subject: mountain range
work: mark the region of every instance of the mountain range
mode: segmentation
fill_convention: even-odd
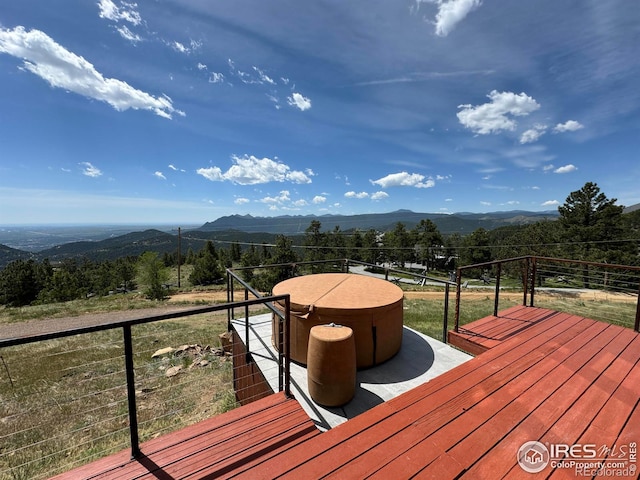
[[[342,231],[351,231],[357,229],[362,231],[373,229],[380,231],[388,231],[394,229],[397,223],[403,223],[407,229],[412,229],[422,220],[428,219],[434,222],[443,235],[458,233],[462,235],[470,233],[479,228],[490,230],[501,226],[534,223],[541,220],[550,219],[557,219],[558,211],[530,212],[521,210],[502,212],[480,213],[469,213],[465,212],[453,214],[419,213],[408,210],[400,210],[388,213],[379,213],[345,216],[345,215],[256,217],[249,215],[234,215],[222,217],[212,222],[208,222],[196,230],[203,232],[218,232],[232,230],[237,230],[247,232],[264,232],[287,235],[302,235],[313,221],[320,221],[323,231],[330,231],[337,227]]]
[[[249,215],[229,215],[198,227],[182,228],[181,247],[183,252],[200,250],[207,240],[211,240],[224,247],[235,241],[243,243],[266,244],[274,243],[277,235],[286,235],[292,237],[302,237],[312,221],[320,221],[322,231],[332,231],[337,228],[346,233],[356,230],[365,231],[371,229],[383,232],[393,230],[400,221],[408,230],[412,229],[423,219],[433,221],[443,235],[457,233],[463,236],[479,228],[490,230],[501,226],[527,224],[546,219],[552,220],[558,217],[557,211],[535,212],[522,211],[444,214],[419,213],[408,210],[400,210],[395,212],[357,215],[345,215],[256,217]],[[42,227],[0,229],[0,269],[17,258],[41,260],[47,258],[53,263],[69,258],[87,258],[94,261],[113,260],[125,256],[137,256],[146,251],[154,251],[162,254],[176,252],[178,247],[178,228],[160,227],[127,232],[125,226],[87,227]]]

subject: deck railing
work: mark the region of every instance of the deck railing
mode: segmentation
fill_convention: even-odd
[[[261,306],[273,313],[281,324],[278,346],[278,389],[291,396],[290,362],[288,345],[290,295],[263,296],[240,276],[242,268],[227,269],[227,303],[184,309],[163,315],[141,316],[129,311],[126,319],[17,338],[0,339],[0,478],[45,478],[122,450],[130,449],[131,457],[141,456],[140,443],[205,419],[235,406],[239,394],[228,387],[237,379],[226,356],[210,344],[218,341],[218,335],[232,330],[236,322],[244,317],[245,335],[248,331],[250,312]],[[387,280],[397,283],[435,283],[444,287],[443,333],[446,337],[449,289],[453,282],[397,268],[385,267],[347,259],[247,267],[252,269],[287,268],[291,276],[320,270],[348,272],[356,267],[375,269]],[[215,373],[228,376],[225,386],[212,384]],[[246,363],[252,362],[249,335],[243,339],[247,351]],[[272,306],[275,301],[284,306],[284,312]],[[161,353],[168,346],[175,347],[172,353]],[[187,351],[194,352],[195,358],[187,358]],[[219,312],[217,323],[211,320]],[[240,291],[242,299],[235,298]]]
[[[537,256],[524,256],[459,267],[456,276],[455,331],[460,331],[460,303],[465,291],[484,291],[493,293],[493,315],[497,317],[500,306],[500,293],[507,291],[520,291],[522,295],[522,306],[547,306],[553,309],[581,315],[594,319],[622,325],[640,332],[640,267]]]
[[[199,421],[233,407],[236,401],[229,377],[232,360],[219,349],[210,346],[225,329],[224,313],[243,309],[248,319],[250,307],[280,302],[285,304],[285,333],[289,307],[289,294],[254,298],[136,318],[133,312],[124,320],[0,340],[0,478],[44,478],[129,447],[132,457],[140,457],[140,442]],[[289,357],[283,354],[280,363],[280,391],[290,392]],[[173,354],[158,352],[177,341]],[[280,351],[286,352],[287,337],[280,338]],[[223,315],[217,323],[211,321],[216,311]],[[186,351],[194,354],[188,359]]]
[[[278,268],[287,270],[289,276],[295,276],[305,274],[306,269],[310,275],[318,269],[325,271],[334,271],[351,274],[350,267],[359,266],[369,269],[370,273],[377,272],[386,280],[398,284],[405,282],[424,286],[427,282],[444,288],[443,297],[443,343],[447,341],[450,289],[457,284],[452,281],[398,268],[383,266],[345,258],[314,261],[309,261],[273,264],[228,269],[227,290],[229,294],[228,301],[232,301],[234,293],[234,280],[239,283],[244,290],[246,299],[249,292],[255,296],[260,294],[241,278],[242,271],[247,270],[255,271]],[[276,309],[270,308],[277,313]]]

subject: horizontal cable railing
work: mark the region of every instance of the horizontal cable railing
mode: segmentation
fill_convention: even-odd
[[[245,378],[247,370],[234,369],[231,349],[224,340],[228,334],[226,312],[239,308],[254,308],[275,301],[288,302],[288,294],[182,310],[163,315],[130,318],[125,320],[0,340],[0,478],[25,479],[46,478],[122,450],[130,449],[133,457],[140,454],[139,444],[234,408],[238,405],[238,396],[249,399],[256,388],[256,377]],[[249,393],[236,392],[235,387],[251,385]],[[256,389],[261,392],[271,387],[265,385]]]
[[[510,292],[509,301],[515,302],[513,293],[520,292],[522,305],[537,306],[579,315],[627,327],[640,332],[640,267],[535,256],[526,256],[459,267],[457,271],[456,286],[456,306],[454,330],[459,331],[461,300],[467,292],[480,291],[491,293],[493,297],[493,315],[497,316],[501,300]]]
[[[424,286],[428,284],[444,287],[443,296],[443,320],[442,339],[446,344],[447,338],[450,288],[457,284],[453,281],[399,268],[388,267],[350,259],[330,259],[324,260],[284,263],[232,268],[227,270],[228,275],[227,282],[228,301],[232,301],[234,297],[234,287],[236,282],[245,290],[245,299],[250,292],[255,298],[261,294],[254,289],[241,276],[243,271],[257,271],[277,268],[286,270],[288,276],[294,276],[324,272],[336,272],[366,274],[362,272],[353,272],[351,267],[363,267],[366,273],[370,275],[378,275],[388,281],[398,284],[408,284]],[[269,308],[277,315],[280,315],[276,309],[271,306]],[[282,317],[280,321],[285,321]]]

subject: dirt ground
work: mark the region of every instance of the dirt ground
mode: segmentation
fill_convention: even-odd
[[[588,301],[600,301],[625,302],[635,303],[638,298],[634,295],[629,295],[613,292],[605,292],[593,290],[585,291],[554,289],[555,290],[536,291],[536,296],[542,296],[563,297]],[[223,302],[227,300],[226,291],[216,291],[212,292],[198,292],[182,293],[171,296],[169,303],[197,302],[195,301],[212,302]],[[429,299],[440,300],[443,296],[443,292],[431,291],[406,291],[404,295],[406,299]],[[462,298],[473,299],[482,299],[488,296],[492,298],[494,293],[492,289],[478,291],[466,290],[462,292]],[[512,299],[517,300],[522,299],[523,294],[520,292],[500,292],[500,297],[504,299]]]

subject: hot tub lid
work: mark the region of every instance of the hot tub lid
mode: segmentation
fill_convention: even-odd
[[[403,292],[398,286],[379,278],[356,274],[327,273],[325,274],[316,274],[292,278],[279,283],[273,288],[273,295],[290,294],[291,309],[299,315],[308,313],[311,309],[322,310],[363,310],[384,308],[403,300]]]

